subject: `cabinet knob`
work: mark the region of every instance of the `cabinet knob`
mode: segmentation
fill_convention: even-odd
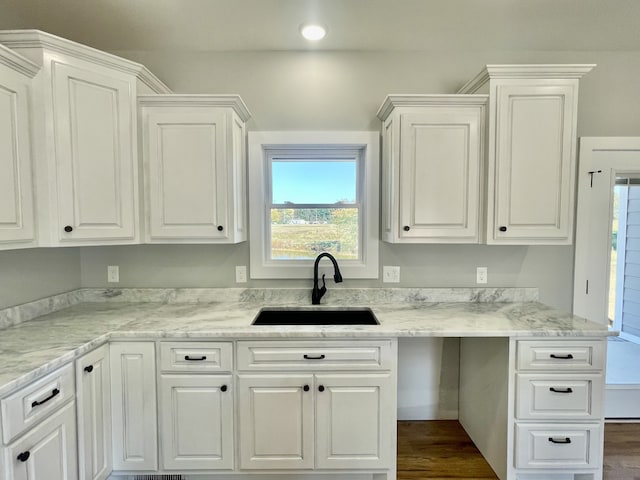
[[[88,373],[91,373],[92,372],[94,368],[93,365],[89,365],[85,367],[84,366],[84,371]]]
[[[403,230],[408,232],[409,230],[410,232],[410,228],[409,226],[405,226],[404,225]]]
[[[226,392],[228,388],[227,385],[222,385],[220,388],[220,389],[222,392]]]
[[[219,225],[217,228],[218,231],[223,231],[223,229],[224,229],[222,225]]]
[[[307,392],[311,389],[310,388],[309,385],[304,385],[303,388],[304,391]]]
[[[324,392],[325,388],[323,385],[320,385],[318,388],[318,389],[320,392]]]
[[[26,462],[30,457],[30,452],[28,451],[26,451],[19,454],[18,453],[17,460],[18,460],[22,462]]]
[[[505,226],[501,226],[500,228],[499,226],[499,231],[501,232],[505,232],[507,231],[507,227]]]
[[[72,232],[73,231],[73,227],[69,225],[67,225],[64,227],[64,231],[68,233]]]

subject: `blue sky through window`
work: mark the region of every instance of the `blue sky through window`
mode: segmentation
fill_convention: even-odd
[[[353,160],[345,161],[284,161],[272,160],[272,204],[281,204],[291,202],[297,204],[331,204],[341,201],[355,202],[356,194],[357,162]]]

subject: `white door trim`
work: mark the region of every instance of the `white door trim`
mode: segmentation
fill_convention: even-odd
[[[580,154],[578,177],[578,191],[574,272],[574,288],[573,309],[575,314],[600,323],[607,323],[607,306],[611,232],[601,228],[601,224],[596,224],[596,219],[605,215],[610,218],[612,195],[608,194],[609,202],[604,202],[595,197],[603,198],[602,188],[606,188],[610,193],[617,172],[629,173],[634,172],[640,173],[640,161],[619,159],[614,162],[603,162],[600,152],[640,152],[640,137],[581,137],[579,150]],[[593,175],[593,188],[590,187]]]

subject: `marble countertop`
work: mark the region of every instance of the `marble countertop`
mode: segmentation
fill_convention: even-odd
[[[364,289],[323,299],[327,304],[318,308],[369,306],[381,324],[372,326],[250,326],[262,306],[309,307],[306,290],[274,293],[268,290],[228,289],[223,295],[203,290],[183,291],[154,290],[146,293],[95,289],[76,296],[79,303],[0,330],[0,397],[34,379],[76,358],[109,340],[216,339],[272,338],[464,337],[469,336],[492,337],[602,337],[612,334],[604,326],[530,300],[531,292],[507,292],[503,290],[448,289],[450,294],[430,293],[423,289],[378,289],[374,297],[363,293]]]

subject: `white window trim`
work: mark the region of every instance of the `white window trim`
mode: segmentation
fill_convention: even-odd
[[[358,149],[363,151],[364,173],[362,180],[361,232],[362,260],[339,260],[339,265],[344,279],[375,279],[379,277],[379,170],[380,148],[379,132],[321,131],[248,132],[249,183],[250,259],[250,278],[255,279],[284,279],[313,278],[313,260],[286,260],[270,261],[268,257],[266,237],[267,231],[266,218],[267,193],[266,160],[270,151],[296,150],[330,148]]]

